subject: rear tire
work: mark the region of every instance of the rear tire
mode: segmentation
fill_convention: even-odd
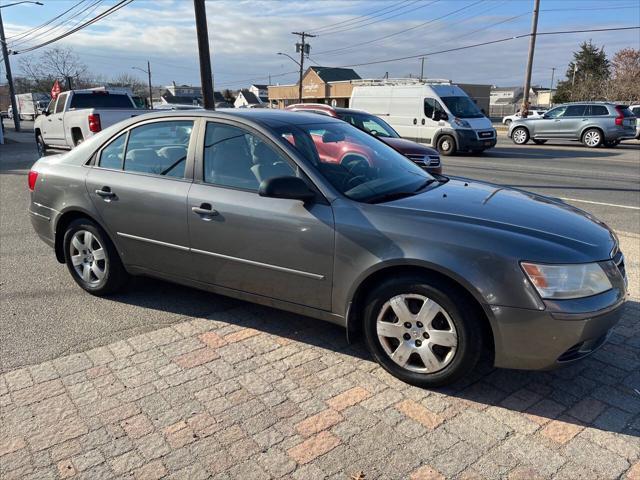
[[[41,134],[38,134],[36,138],[36,144],[39,156],[43,158],[46,154],[47,150],[47,146],[44,141]]]
[[[512,132],[511,137],[513,142],[518,145],[523,145],[527,143],[530,137],[528,130],[524,127],[516,127]]]
[[[74,146],[77,146],[83,143],[84,139],[81,133],[75,135],[73,140],[74,142]]]
[[[455,287],[444,281],[426,276],[403,276],[391,279],[381,284],[369,294],[364,311],[364,326],[365,340],[369,350],[378,363],[392,375],[407,383],[420,387],[436,387],[451,383],[472,370],[480,357],[483,343],[482,329],[467,298]]]
[[[603,136],[601,131],[597,129],[593,128],[585,131],[582,136],[582,142],[586,147],[591,148],[597,148],[602,144],[603,140]]]
[[[548,140],[534,139],[533,138],[533,142],[538,145],[542,145],[546,143],[547,141]]]
[[[114,293],[122,288],[127,283],[128,275],[113,244],[104,230],[92,221],[83,217],[71,222],[64,233],[63,246],[66,264],[71,275],[78,285],[90,294],[97,296],[104,296]]]
[[[437,142],[437,149],[441,155],[447,156],[454,155],[457,150],[456,141],[452,136],[448,135],[442,135]]]

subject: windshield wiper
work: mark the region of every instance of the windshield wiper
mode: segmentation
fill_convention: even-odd
[[[366,200],[366,203],[373,204],[386,202],[400,199],[415,195],[415,192],[407,192],[402,191],[398,192],[393,192],[387,193],[372,197]]]

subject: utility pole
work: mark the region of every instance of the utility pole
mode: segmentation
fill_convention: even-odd
[[[138,67],[132,67],[132,69],[138,70],[147,74],[148,76],[148,81],[149,103],[149,109],[153,109],[152,92],[152,87],[151,74],[150,63],[151,62],[147,61],[147,68],[146,70],[142,68]]]
[[[530,36],[529,49],[525,81],[523,102],[522,117],[526,118],[528,114],[529,102],[529,93],[531,86],[531,81],[532,69],[534,54],[537,30],[540,0],[534,0],[534,7],[532,19],[531,35]]]
[[[153,109],[152,85],[151,76],[151,74],[150,63],[148,60],[147,65],[148,80],[149,98],[149,109]]]
[[[20,132],[20,123],[19,114],[15,98],[15,91],[11,69],[8,50],[5,35],[1,12],[0,14],[0,39],[2,54],[4,58],[4,62],[6,71],[6,76],[9,87],[9,91],[12,109],[12,112],[15,130],[16,132]]]
[[[303,88],[302,84],[304,69],[304,58],[305,52],[308,56],[310,49],[310,45],[305,42],[306,37],[313,38],[317,36],[304,32],[292,32],[292,34],[297,35],[301,37],[301,42],[296,44],[296,52],[300,51],[299,74],[299,88],[298,103],[302,103],[302,92]]]
[[[425,58],[423,57],[421,57],[421,66],[420,81],[424,80],[423,79],[424,73],[424,62]]]
[[[205,0],[194,0],[194,6],[199,56],[201,82],[204,104],[204,108],[208,110],[215,110],[212,70],[209,45]]]
[[[556,67],[552,67],[551,69],[552,71],[551,80],[550,91],[552,92],[553,89],[554,77]]]

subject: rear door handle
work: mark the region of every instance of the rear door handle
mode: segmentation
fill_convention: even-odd
[[[191,208],[193,213],[204,216],[209,216],[207,217],[215,216],[219,214],[219,212],[214,209],[213,208],[211,204],[207,203],[203,203],[199,206],[194,206]]]
[[[115,193],[111,191],[111,188],[107,186],[103,186],[102,189],[98,189],[94,191],[98,196],[102,197],[106,200],[108,200],[112,199],[116,197]]]

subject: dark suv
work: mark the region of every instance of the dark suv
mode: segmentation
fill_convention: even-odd
[[[587,147],[594,148],[603,145],[609,147],[616,147],[622,140],[635,138],[636,131],[634,115],[627,106],[606,102],[583,102],[560,105],[548,111],[541,118],[530,118],[513,121],[508,134],[515,144],[521,145],[527,143],[530,138],[537,144],[542,144],[551,139],[579,140]]]
[[[301,111],[322,114],[343,120],[379,139],[431,173],[442,174],[441,160],[438,151],[415,142],[401,138],[399,134],[388,124],[378,117],[363,111],[345,108],[338,108],[323,104],[305,103],[287,106],[285,110],[294,111]]]

